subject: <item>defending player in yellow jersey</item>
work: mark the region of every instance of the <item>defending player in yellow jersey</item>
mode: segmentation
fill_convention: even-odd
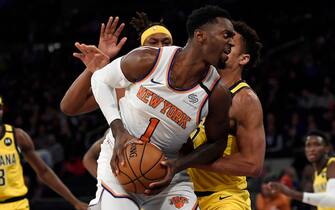
[[[250,197],[247,188],[246,176],[258,176],[263,167],[265,148],[265,136],[263,124],[263,116],[261,104],[257,96],[245,81],[242,80],[242,71],[256,66],[259,60],[261,45],[257,33],[243,22],[234,22],[234,29],[236,33],[234,37],[234,45],[226,63],[226,67],[219,72],[224,79],[226,86],[229,87],[233,97],[232,102],[232,106],[229,113],[230,119],[230,133],[225,151],[223,156],[212,164],[199,169],[189,169],[198,199],[200,208],[208,210],[214,209],[237,210],[247,210],[251,209]],[[194,148],[206,142],[205,128],[201,125],[192,135]]]
[[[29,210],[29,203],[26,197],[27,191],[27,187],[25,186],[21,161],[21,152],[24,157],[44,183],[58,193],[73,205],[78,210],[82,210],[87,209],[87,204],[84,203],[75,198],[73,194],[69,190],[61,181],[57,176],[39,157],[35,152],[33,143],[29,135],[24,131],[7,124],[2,124],[3,108],[3,103],[1,95],[0,97],[0,210]]]
[[[3,207],[5,200],[7,204],[11,202],[13,207],[15,202],[15,209],[29,209],[28,201],[25,196],[27,193],[27,187],[25,186],[22,167],[20,163],[20,153],[16,144],[14,136],[13,127],[4,123],[0,137],[0,193],[0,209],[6,209]]]
[[[306,138],[305,147],[305,154],[308,160],[312,165],[315,171],[314,179],[313,184],[314,193],[300,192],[290,189],[284,185],[280,183],[270,183],[269,186],[273,189],[278,190],[292,198],[317,207],[318,210],[335,210],[335,157],[329,157],[329,153],[331,145],[329,140],[322,132],[318,131],[310,131]]]

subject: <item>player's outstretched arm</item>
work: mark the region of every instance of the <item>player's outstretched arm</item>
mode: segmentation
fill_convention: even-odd
[[[53,171],[52,169],[48,167],[42,159],[36,154],[32,139],[26,132],[21,129],[16,128],[15,131],[17,142],[25,158],[30,165],[45,184],[60,195],[66,200],[72,204],[77,210],[87,210],[87,204],[77,199],[70,191]]]
[[[102,138],[96,141],[89,149],[85,154],[83,158],[83,164],[84,166],[93,177],[97,177],[97,160],[99,156],[99,154],[101,150],[101,144],[103,143],[104,137],[102,137]]]
[[[264,161],[265,151],[265,133],[263,123],[263,113],[260,101],[255,93],[250,89],[242,89],[232,100],[233,105],[230,111],[230,115],[237,124],[236,134],[239,151],[231,155],[222,157],[213,163],[200,168],[212,171],[237,176],[259,176],[262,170]]]
[[[84,113],[91,112],[99,107],[94,99],[93,94],[91,90],[90,80],[92,75],[96,69],[89,70],[86,68],[76,79],[69,88],[65,94],[60,104],[61,110],[66,114],[72,116],[78,115]],[[101,26],[99,42],[99,49],[107,56],[112,59],[117,55],[125,43],[128,38],[124,37],[118,42],[119,37],[125,25],[124,23],[120,24],[118,28],[117,28],[119,20],[117,16],[114,20],[111,16],[106,25],[102,22]],[[79,59],[87,66],[91,59],[86,53],[81,52],[79,53],[73,53],[73,56]],[[75,46],[80,50],[81,45],[76,41]]]
[[[335,206],[335,161],[328,166],[327,172],[327,176],[328,180],[327,182],[326,191],[324,192],[315,193],[301,192],[290,189],[284,185],[280,183],[274,182],[269,183],[269,185],[272,189],[277,190],[278,190],[284,194],[292,198],[314,206],[318,206],[326,208],[334,208]]]

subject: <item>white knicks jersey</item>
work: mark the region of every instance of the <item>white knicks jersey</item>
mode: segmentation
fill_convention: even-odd
[[[169,47],[164,47],[159,49],[155,64],[152,68],[148,70],[148,74],[144,78],[128,87],[126,91],[125,97],[120,100],[120,107],[121,117],[124,125],[131,135],[154,144],[160,148],[168,158],[175,158],[183,144],[186,142],[191,132],[195,130],[197,126],[203,117],[207,116],[208,110],[208,98],[210,93],[220,78],[215,68],[211,66],[205,78],[193,88],[186,90],[177,90],[170,86],[169,81],[171,69],[173,69],[174,60],[176,55],[181,48],[173,46]]]

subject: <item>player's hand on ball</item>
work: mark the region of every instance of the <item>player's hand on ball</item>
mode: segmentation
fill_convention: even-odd
[[[149,186],[150,189],[145,190],[145,194],[148,195],[152,195],[157,194],[163,190],[164,190],[164,188],[170,184],[176,172],[176,160],[165,160],[160,162],[161,165],[167,168],[167,172],[165,177],[161,180],[156,182],[151,183]]]
[[[136,138],[131,135],[125,130],[124,131],[118,134],[115,139],[115,144],[112,158],[111,163],[112,172],[116,175],[118,175],[120,171],[119,169],[119,165],[120,163],[123,167],[125,163],[125,162],[123,154],[124,149],[130,144],[133,143],[139,144],[143,144],[143,141],[140,140]]]

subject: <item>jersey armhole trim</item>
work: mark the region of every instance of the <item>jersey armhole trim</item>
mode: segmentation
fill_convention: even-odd
[[[153,65],[147,72],[143,77],[135,81],[135,83],[141,82],[145,80],[156,70],[158,65],[159,65],[160,58],[162,57],[162,53],[163,49],[161,48],[159,48],[157,53],[156,54],[156,55]]]

